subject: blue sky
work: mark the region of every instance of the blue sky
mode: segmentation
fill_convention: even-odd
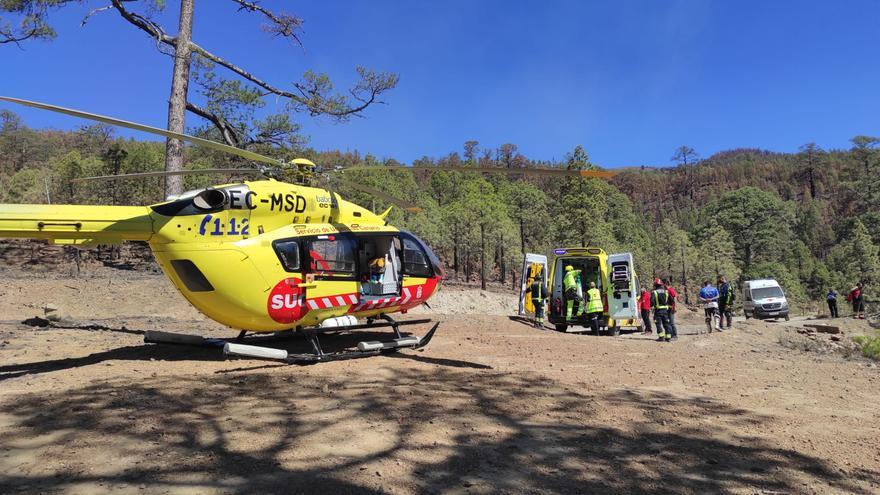
[[[328,73],[341,90],[354,80],[355,65],[400,73],[400,86],[385,97],[387,105],[370,108],[365,117],[343,125],[302,116],[300,121],[316,149],[358,150],[407,162],[425,155],[438,157],[461,149],[463,141],[474,139],[490,149],[510,141],[531,159],[560,159],[577,144],[583,144],[594,162],[604,166],[667,165],[676,147],[686,143],[703,155],[744,146],[791,152],[810,140],[827,149],[849,148],[849,139],[856,134],[880,135],[880,1],[636,1],[507,1],[451,0],[440,2],[368,1],[301,2],[263,1],[264,5],[304,17],[303,49],[263,34],[258,16],[237,12],[231,1],[196,0],[195,40],[204,47],[243,66],[277,85],[286,85],[309,69]],[[89,10],[104,3],[66,7],[50,16],[59,36],[53,41],[0,46],[0,94],[49,102],[164,127],[172,59],[158,53],[150,39],[110,11],[94,16],[84,28],[79,23]],[[2,104],[20,114],[33,127],[77,128],[81,120]],[[176,31],[176,0],[168,0],[168,10],[158,17],[172,34]]]

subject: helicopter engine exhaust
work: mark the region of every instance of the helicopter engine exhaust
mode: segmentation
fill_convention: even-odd
[[[219,209],[226,205],[227,201],[227,197],[224,191],[217,189],[207,189],[196,195],[193,199],[193,204],[198,208],[206,211]]]

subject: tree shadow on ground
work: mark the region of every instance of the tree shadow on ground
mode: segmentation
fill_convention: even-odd
[[[338,367],[332,378],[301,373],[156,378],[142,382],[122,378],[72,389],[7,398],[0,408],[4,426],[0,433],[0,486],[33,493],[133,483],[157,491],[180,489],[229,493],[285,493],[303,491],[338,493],[386,493],[385,486],[404,493],[437,493],[474,488],[482,492],[627,493],[676,493],[803,492],[808,485],[822,491],[875,494],[880,473],[862,469],[854,480],[827,462],[749,434],[774,419],[704,397],[679,397],[660,392],[620,391],[599,394],[579,393],[544,376],[426,367],[407,369],[376,367],[341,377]],[[706,417],[706,422],[678,423],[684,417]]]

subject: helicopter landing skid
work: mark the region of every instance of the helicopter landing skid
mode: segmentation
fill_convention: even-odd
[[[312,364],[333,361],[363,358],[396,351],[400,349],[417,349],[426,346],[432,339],[440,323],[436,322],[427,334],[421,337],[413,336],[403,336],[399,331],[399,326],[430,323],[431,319],[396,321],[386,315],[382,315],[383,322],[374,322],[356,325],[324,328],[304,328],[296,330],[303,335],[312,347],[312,353],[292,354],[282,349],[240,344],[227,341],[223,347],[225,355],[230,355],[272,360],[282,361],[288,364]],[[328,353],[324,352],[320,344],[318,333],[378,328],[391,326],[397,338],[387,341],[375,341],[359,342],[356,351],[344,351]]]

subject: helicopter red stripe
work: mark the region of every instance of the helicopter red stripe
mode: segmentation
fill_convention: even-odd
[[[307,299],[305,302],[311,310],[326,309],[333,307],[352,305],[357,304],[357,295],[352,293],[353,294],[346,294],[316,298],[312,299]]]
[[[355,306],[351,309],[352,312],[365,310],[369,310],[396,306],[405,304],[411,300],[413,287],[403,287],[403,296],[398,296],[381,299],[376,299],[362,302],[362,303]]]

